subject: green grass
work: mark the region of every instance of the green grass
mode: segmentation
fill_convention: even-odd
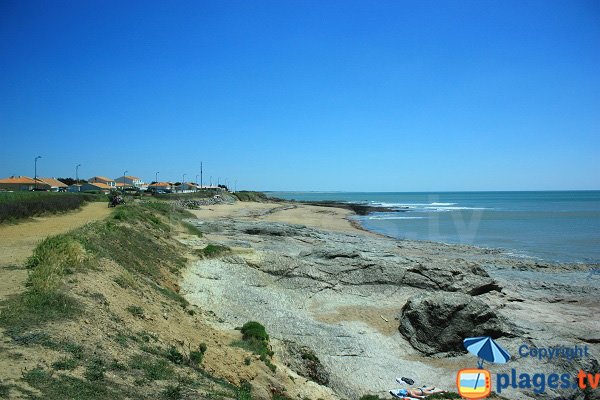
[[[448,392],[444,393],[440,393],[427,396],[427,399],[461,399],[461,397],[458,393],[452,392]]]
[[[190,234],[193,235],[200,237],[204,236],[203,235],[202,231],[196,226],[188,222],[184,222],[183,225]]]
[[[151,381],[158,380],[164,380],[171,379],[174,375],[174,371],[166,359],[149,359],[148,356],[142,355],[136,355],[131,360],[129,364],[131,368],[139,370],[143,372],[146,379]]]
[[[252,396],[251,393],[252,387],[250,383],[244,380],[242,380],[239,387],[236,392],[236,400],[252,400]]]
[[[13,337],[18,336],[29,329],[40,326],[47,322],[52,321],[63,320],[72,318],[80,314],[82,309],[80,304],[73,298],[67,294],[61,293],[42,294],[35,292],[27,291],[24,294],[12,297],[3,302],[4,309],[0,315],[0,326],[6,329],[6,333]]]
[[[142,307],[134,305],[130,306],[128,306],[126,310],[132,314],[134,316],[139,318],[143,318],[144,316],[144,311]]]
[[[2,384],[4,383],[0,382],[0,398],[9,398],[10,392],[10,385]]]
[[[78,366],[80,361],[74,358],[64,358],[57,361],[52,364],[52,368],[56,370],[72,370]]]
[[[19,191],[7,193],[0,191],[0,223],[7,222],[15,222],[21,219],[46,214],[57,213],[77,209],[87,202],[96,201],[107,201],[106,195],[99,195],[83,193],[64,193],[42,192],[33,192]]]
[[[239,191],[232,194],[240,201],[257,202],[265,202],[268,200],[267,196],[263,193],[261,192],[249,191]]]
[[[204,189],[196,192],[190,193],[181,193],[159,194],[152,196],[157,199],[164,200],[178,200],[202,198],[211,198],[219,192],[215,189]]]
[[[55,375],[41,368],[38,367],[24,373],[23,377],[24,381],[34,388],[40,391],[42,395],[38,396],[32,394],[30,398],[37,399],[53,399],[57,400],[61,399],[82,400],[97,400],[113,398],[115,399],[127,397],[137,399],[142,398],[134,393],[129,393],[114,383],[108,384],[102,380],[90,381],[81,379],[66,375],[59,374]]]
[[[175,386],[173,385],[169,385],[161,392],[161,397],[167,400],[175,400],[182,399],[183,397],[183,391],[181,386],[179,385]]]
[[[231,250],[229,247],[221,245],[209,244],[204,248],[196,251],[196,254],[204,258],[214,258],[230,252]]]

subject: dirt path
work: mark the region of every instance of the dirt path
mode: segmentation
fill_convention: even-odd
[[[27,272],[22,265],[38,243],[46,237],[66,232],[90,222],[105,218],[111,212],[106,203],[95,202],[85,205],[82,209],[64,214],[44,217],[39,217],[32,220],[12,225],[0,225],[0,299],[10,294],[17,293],[23,289],[23,283],[27,276]]]

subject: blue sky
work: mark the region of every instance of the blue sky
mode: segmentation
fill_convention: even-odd
[[[388,191],[600,189],[600,4],[596,1],[51,1],[17,1],[0,1],[0,175],[33,175],[33,158],[40,154],[39,170],[43,176],[73,176],[76,163],[83,177],[97,175],[120,176],[124,170],[150,181],[158,170],[160,180],[195,179],[204,160],[205,180],[238,182],[238,189]]]

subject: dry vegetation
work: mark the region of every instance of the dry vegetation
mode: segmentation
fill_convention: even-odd
[[[0,349],[0,397],[59,399],[159,398],[172,399],[203,398],[226,399],[321,397],[304,394],[306,381],[285,368],[275,368],[264,327],[256,323],[247,324],[242,331],[219,331],[207,323],[216,316],[190,304],[178,293],[179,274],[195,251],[181,245],[177,238],[201,234],[189,229],[180,221],[190,215],[165,203],[146,201],[117,208],[109,219],[89,224],[68,233],[45,239],[35,250],[24,267],[30,271],[25,290],[5,301],[0,308],[0,334],[4,339]],[[210,252],[202,256],[219,257],[220,251]]]
[[[13,222],[25,218],[46,214],[69,211],[77,209],[87,202],[94,201],[107,201],[106,195],[100,194],[78,193],[27,192],[4,193],[0,192],[0,223],[7,222]]]

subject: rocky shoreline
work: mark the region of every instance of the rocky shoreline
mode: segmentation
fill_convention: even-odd
[[[274,340],[276,355],[299,374],[332,388],[340,397],[353,399],[369,392],[386,396],[386,391],[396,386],[395,376],[410,376],[419,384],[433,385],[455,391],[454,379],[458,369],[476,366],[476,359],[462,351],[462,339],[468,336],[491,335],[516,358],[507,365],[495,365],[490,368],[493,373],[517,369],[521,372],[568,372],[576,375],[575,365],[589,371],[596,367],[600,340],[597,318],[600,279],[590,278],[585,266],[564,266],[506,257],[493,250],[468,246],[412,241],[400,241],[350,228],[342,231],[298,224],[286,214],[294,212],[305,221],[327,217],[330,208],[278,203],[257,211],[219,214],[199,213],[199,219],[189,220],[205,234],[199,241],[229,246],[233,251],[225,257],[196,261],[187,271],[181,284],[182,290],[188,300],[217,314],[214,324],[227,328],[239,326],[250,319],[264,323]],[[528,358],[518,358],[517,350],[522,343],[542,347],[561,344],[588,345],[592,356],[575,363],[544,363]],[[585,398],[574,389],[537,395],[530,389],[512,390],[501,393],[508,398]]]

